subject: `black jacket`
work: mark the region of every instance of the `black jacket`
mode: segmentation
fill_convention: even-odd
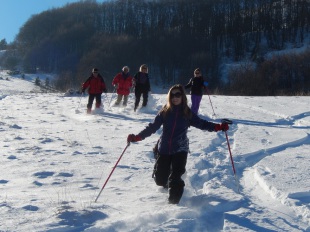
[[[136,73],[134,77],[135,85],[135,91],[144,92],[149,92],[150,90],[150,82],[149,78],[148,73],[144,73],[145,76],[143,78],[143,73],[141,72],[137,72],[139,73]]]
[[[204,84],[204,80],[202,76],[198,76],[200,77],[192,77],[187,85],[184,86],[185,89],[190,88],[190,94],[193,95],[197,95],[202,96],[203,94]]]

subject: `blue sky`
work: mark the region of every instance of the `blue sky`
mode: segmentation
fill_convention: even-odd
[[[63,7],[68,3],[79,2],[79,0],[1,0],[0,15],[1,28],[0,29],[0,40],[5,39],[9,43],[13,42],[14,38],[18,34],[19,30],[23,25],[32,15],[41,13],[42,12],[54,8]],[[97,0],[97,2],[103,2],[103,0]]]

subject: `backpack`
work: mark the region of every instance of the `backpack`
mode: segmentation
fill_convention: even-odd
[[[156,144],[153,149],[154,157],[156,159],[156,161],[159,155],[158,149],[159,139],[158,140]]]

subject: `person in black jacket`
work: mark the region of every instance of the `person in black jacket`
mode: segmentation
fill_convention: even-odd
[[[147,65],[144,64],[140,66],[139,72],[135,74],[134,78],[135,94],[135,103],[134,110],[135,112],[140,102],[141,95],[143,96],[143,100],[142,107],[144,107],[147,105],[148,99],[148,93],[150,90],[150,83],[148,73],[148,69]]]
[[[172,204],[178,204],[182,196],[185,184],[181,177],[185,173],[185,169],[187,160],[187,155],[189,151],[189,140],[187,136],[188,127],[193,126],[202,130],[206,130],[211,132],[216,131],[225,131],[229,129],[228,123],[217,124],[201,119],[194,113],[190,109],[187,104],[187,99],[184,88],[179,84],[171,87],[167,95],[168,101],[159,112],[152,123],[151,123],[137,135],[133,134],[129,134],[127,138],[127,142],[138,142],[153,134],[163,125],[162,133],[158,142],[158,151],[157,158],[154,169],[154,178],[157,185],[169,188],[169,196],[168,201]]]
[[[185,89],[190,88],[191,100],[192,104],[191,106],[191,110],[196,114],[198,114],[198,112],[204,89],[207,85],[207,82],[205,82],[203,77],[199,68],[198,68],[194,70],[194,77],[192,77],[187,85],[185,85]]]

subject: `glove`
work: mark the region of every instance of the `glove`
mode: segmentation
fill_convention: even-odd
[[[106,93],[108,92],[107,89],[104,89],[103,92]]]
[[[84,88],[80,91],[84,94],[85,93],[85,89]]]
[[[133,142],[137,142],[142,140],[142,139],[139,135],[129,134],[127,138],[127,141],[128,143]]]
[[[221,124],[216,124],[214,128],[215,132],[222,130],[220,131],[226,131],[230,128],[229,127],[227,123],[223,123]]]

